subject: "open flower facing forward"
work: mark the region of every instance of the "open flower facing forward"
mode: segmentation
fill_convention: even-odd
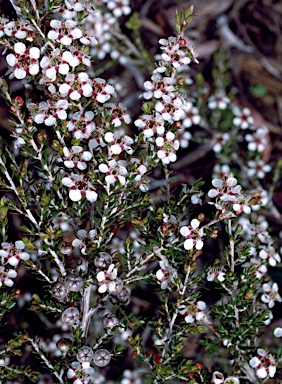
[[[36,104],[32,103],[28,104],[27,106],[31,113],[32,118],[38,125],[43,123],[47,126],[53,126],[57,124],[57,119],[62,120],[67,120],[67,114],[66,110],[68,109],[69,105],[67,100],[60,99],[56,101],[44,101]]]
[[[159,260],[160,269],[156,272],[156,276],[159,281],[160,281],[161,285],[161,289],[166,289],[169,283],[171,282],[175,282],[178,276],[177,271],[166,261],[161,260],[160,262]]]
[[[16,278],[17,277],[17,273],[16,271],[11,269],[7,270],[2,266],[0,266],[0,286],[1,288],[4,284],[5,285],[9,287],[12,287],[14,283],[12,279]]]
[[[277,283],[273,283],[272,286],[270,283],[267,283],[263,284],[263,291],[266,292],[262,295],[261,300],[268,305],[269,308],[273,308],[275,304],[275,301],[281,302],[282,300],[282,299],[278,292],[279,290]]]
[[[88,179],[82,175],[72,174],[68,177],[64,177],[62,180],[62,184],[65,186],[70,188],[69,194],[69,198],[73,201],[77,201],[81,200],[82,197],[86,197],[87,200],[91,202],[95,202],[96,201],[98,196],[96,192],[94,187]]]
[[[129,124],[131,120],[126,108],[123,104],[119,103],[106,103],[108,104],[104,104],[104,108],[108,111],[111,121],[114,125],[115,127],[119,127],[123,122],[127,124]]]
[[[203,234],[203,230],[198,228],[200,224],[200,221],[196,219],[193,219],[190,226],[185,226],[180,228],[180,231],[181,235],[185,237],[186,239],[184,243],[184,247],[186,250],[190,250],[195,246],[196,249],[199,250],[203,248],[203,243],[204,245],[202,238]]]
[[[97,243],[97,232],[95,229],[88,231],[90,232],[85,231],[87,230],[81,229],[77,231],[77,238],[75,238],[72,242],[72,246],[74,247],[78,247],[83,255],[86,255],[87,253],[87,245],[93,243]]]
[[[73,146],[70,149],[66,147],[63,148],[64,158],[64,165],[68,168],[77,168],[81,170],[86,170],[87,166],[86,162],[91,160],[92,156],[91,152],[87,151],[84,151],[82,147],[80,146]]]
[[[80,140],[85,139],[89,139],[94,130],[96,126],[95,122],[93,121],[92,121],[94,117],[94,113],[91,111],[84,111],[83,113],[79,112],[75,112],[72,116],[72,118],[68,121],[67,126],[68,130],[73,134],[75,138]]]
[[[139,119],[135,120],[134,124],[138,127],[138,128],[143,130],[144,138],[147,139],[152,137],[156,135],[160,136],[164,134],[165,130],[164,125],[164,119],[160,116],[155,117],[150,115],[141,115]]]
[[[39,64],[38,60],[40,56],[40,50],[36,47],[26,48],[25,43],[19,42],[14,44],[14,53],[7,54],[6,60],[8,65],[14,69],[14,76],[18,79],[24,79],[28,73],[33,76],[39,74]]]
[[[180,119],[184,118],[185,114],[184,110],[181,108],[183,107],[183,103],[181,99],[177,97],[176,96],[173,100],[168,96],[164,97],[163,95],[163,100],[157,102],[155,106],[155,110],[161,115],[164,120],[169,122],[172,123],[175,121],[179,121]]]
[[[75,101],[80,99],[82,95],[86,97],[88,97],[92,96],[92,90],[93,92],[91,81],[87,73],[86,72],[82,72],[77,75],[69,73],[66,76],[63,84],[60,85],[59,90],[60,94],[64,97],[69,96],[71,100]]]
[[[184,318],[187,323],[193,323],[195,320],[200,321],[205,315],[204,310],[206,307],[206,306],[205,302],[201,301],[196,301],[192,303],[190,303],[184,308],[180,308],[179,313],[185,316],[185,318]]]
[[[115,131],[114,133],[110,132],[106,132],[104,136],[105,141],[108,142],[110,155],[118,155],[122,152],[124,151],[129,154],[133,154],[133,148],[132,150],[131,146],[134,142],[132,138],[126,135],[125,135],[120,131]]]
[[[117,269],[114,264],[111,264],[108,268],[107,270],[102,271],[98,272],[97,277],[98,282],[100,283],[100,288],[99,286],[98,292],[103,293],[107,291],[107,290],[111,293],[116,293],[121,291],[123,287],[123,284],[121,279],[117,278]]]
[[[182,66],[187,65],[191,62],[191,60],[188,56],[189,52],[191,51],[185,49],[183,50],[181,49],[177,39],[176,37],[168,37],[170,38],[166,39],[163,38],[158,41],[161,45],[160,49],[161,48],[163,52],[161,55],[163,61],[167,64],[169,64],[175,68],[178,68]]]
[[[14,244],[5,242],[1,243],[2,248],[0,251],[0,256],[6,259],[7,259],[8,263],[13,266],[17,266],[19,264],[20,260],[29,260],[30,258],[30,254],[24,251],[25,247],[25,244],[20,240],[19,240],[15,242],[15,246]]]
[[[90,363],[88,362],[78,363],[80,362],[76,361],[71,364],[71,368],[69,368],[67,372],[67,376],[68,378],[73,380],[73,384],[86,384],[90,382],[91,381],[95,371],[94,370],[90,365]]]
[[[157,153],[158,158],[161,159],[162,163],[164,164],[168,164],[171,162],[175,162],[177,158],[176,153],[176,152],[179,148],[179,141],[175,139],[175,137],[174,133],[168,131],[165,137],[157,137],[156,140],[156,144],[159,148],[158,152]]]
[[[62,45],[67,46],[71,45],[74,39],[75,40],[81,38],[83,34],[81,30],[77,27],[77,23],[73,20],[60,21],[60,20],[53,19],[52,21],[51,19],[50,25],[52,29],[48,32],[48,38],[53,41],[57,43],[61,43]]]
[[[223,282],[225,279],[225,274],[226,276],[225,270],[223,266],[216,266],[214,267],[210,267],[207,274],[207,280],[210,281],[218,280],[219,282]]]
[[[267,377],[274,377],[274,376],[276,372],[276,364],[274,359],[272,355],[267,352],[263,349],[259,348],[257,351],[257,356],[253,357],[249,362],[249,364],[252,368],[256,369],[256,374],[258,378],[263,379]]]
[[[106,163],[108,164],[100,164],[99,167],[100,172],[105,173],[106,175],[105,179],[106,183],[111,184],[113,184],[118,181],[123,185],[125,184],[126,180],[125,176],[127,175],[126,162],[127,161],[121,160],[117,160],[119,161],[113,160],[111,160]]]
[[[154,97],[158,99],[162,98],[163,95],[166,95],[174,90],[173,81],[173,79],[169,77],[164,77],[159,74],[160,73],[156,73],[151,77],[151,81],[147,81],[144,83],[144,87],[146,91],[146,92],[143,93],[143,97],[148,100]]]

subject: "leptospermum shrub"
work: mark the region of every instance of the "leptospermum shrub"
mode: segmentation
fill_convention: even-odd
[[[209,92],[201,76],[192,85],[189,64],[195,68],[198,62],[194,48],[188,45],[184,34],[193,16],[193,6],[176,13],[176,36],[160,40],[161,54],[150,79],[144,83],[142,111],[136,121],[131,121],[130,113],[119,101],[114,86],[95,74],[100,62],[107,55],[125,65],[139,52],[129,39],[120,37],[119,18],[132,12],[128,1],[106,1],[102,4],[75,0],[50,0],[38,7],[34,1],[15,4],[16,20],[0,18],[0,33],[2,52],[8,67],[6,78],[21,81],[25,88],[24,94],[11,93],[5,78],[1,80],[1,93],[10,109],[13,134],[7,144],[2,141],[0,167],[2,175],[1,221],[1,312],[2,338],[0,356],[0,378],[3,383],[142,383],[260,383],[274,377],[281,363],[281,347],[265,342],[269,338],[282,336],[282,328],[268,326],[273,319],[272,308],[281,301],[278,284],[272,280],[268,269],[280,263],[280,257],[269,231],[262,207],[276,212],[272,200],[273,189],[263,190],[260,180],[267,174],[277,180],[281,168],[267,162],[265,155],[269,134],[266,127],[257,127],[249,109],[233,104],[231,95],[226,96],[224,84],[219,82],[213,92]],[[177,159],[185,163],[190,141],[208,146],[217,158],[212,177],[205,183],[200,179],[193,184],[177,182]],[[12,335],[5,333],[16,308],[27,304],[36,317],[20,320],[23,328]],[[27,276],[36,283],[24,296],[17,287]],[[140,21],[135,13],[126,25],[136,31]],[[18,238],[12,230],[15,216],[19,223]],[[210,260],[204,257],[209,248],[213,254]],[[133,125],[139,134],[131,134]]]

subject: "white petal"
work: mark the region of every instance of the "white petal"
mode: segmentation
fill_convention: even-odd
[[[14,51],[17,53],[22,55],[25,52],[26,48],[25,44],[24,44],[20,42],[16,43],[15,43],[14,47]]]
[[[15,68],[14,74],[17,79],[22,79],[26,77],[26,71],[22,68],[17,68],[16,70]]]
[[[8,259],[8,263],[13,266],[17,266],[19,264],[19,260],[14,256],[12,256],[12,257]]]
[[[12,67],[16,65],[15,64],[17,63],[17,60],[14,54],[8,54],[6,57],[7,64]]]
[[[98,196],[96,192],[94,191],[86,191],[86,199],[91,202],[95,202],[96,201]]]
[[[193,239],[187,239],[184,243],[184,248],[187,250],[191,250],[193,247]]]
[[[73,201],[77,201],[81,200],[82,196],[80,190],[70,190],[69,193],[69,198]]]

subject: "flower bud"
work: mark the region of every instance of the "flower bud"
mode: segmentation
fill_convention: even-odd
[[[119,325],[119,321],[117,317],[113,314],[112,313],[108,313],[102,318],[102,322],[105,327],[113,328],[114,327]]]
[[[10,362],[10,357],[6,355],[7,356],[1,356],[0,359],[0,367],[4,367],[8,365]]]
[[[51,288],[51,292],[55,298],[61,301],[65,299],[68,293],[67,288],[64,282],[58,281],[54,283]]]
[[[101,350],[96,351],[93,358],[94,363],[99,367],[103,367],[109,364],[109,363],[111,359],[110,353],[106,350],[105,349],[101,349]]]
[[[65,284],[68,290],[72,292],[78,292],[82,289],[84,281],[83,280],[79,275],[75,274],[70,274],[65,277]]]
[[[62,248],[61,246],[60,253],[62,253],[64,255],[70,255],[70,254],[73,250],[73,249],[72,245],[67,243],[63,243]]]
[[[80,363],[89,362],[92,360],[94,354],[92,349],[89,347],[85,346],[80,349],[79,350],[77,354],[77,359]]]
[[[68,338],[62,338],[58,340],[56,344],[57,348],[62,352],[63,352],[63,353],[68,351],[69,349],[70,344],[72,344],[72,340]]]
[[[71,307],[69,308],[67,308],[63,313],[61,318],[62,322],[68,325],[74,325],[78,322],[79,318],[79,313],[78,309]]]

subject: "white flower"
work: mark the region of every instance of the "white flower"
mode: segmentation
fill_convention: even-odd
[[[199,125],[201,121],[201,119],[198,108],[193,106],[192,102],[188,100],[184,103],[183,108],[185,115],[182,122],[183,127],[188,128],[189,128],[193,125]]]
[[[68,168],[77,168],[81,170],[86,170],[87,166],[86,162],[91,160],[92,156],[91,152],[87,151],[84,151],[82,147],[80,146],[74,146],[70,149],[66,147],[63,148],[64,158],[64,165]]]
[[[93,96],[95,97],[98,102],[103,103],[107,102],[110,98],[113,93],[114,93],[114,89],[112,85],[108,84],[104,79],[100,78],[96,78],[92,80]]]
[[[123,373],[123,379],[122,379],[120,384],[142,384],[142,381],[137,370],[135,371],[131,371],[128,369],[126,369]]]
[[[270,266],[276,266],[276,264],[281,262],[281,260],[280,256],[276,251],[275,253],[275,248],[270,245],[268,245],[259,251],[259,257],[264,260],[268,260]]]
[[[104,108],[109,112],[109,116],[111,120],[115,127],[119,127],[123,122],[127,124],[129,124],[131,120],[126,108],[123,104],[119,103],[106,103],[108,104],[104,104]]]
[[[164,125],[164,119],[160,116],[155,117],[151,115],[143,115],[133,123],[138,127],[138,128],[143,130],[145,140],[152,137],[156,134],[160,136],[164,134],[165,130]]]
[[[0,267],[0,287],[4,284],[9,287],[12,287],[14,283],[12,279],[16,278],[17,276],[17,272],[14,270],[8,269],[10,270],[5,270],[5,267],[1,266]]]
[[[233,107],[233,112],[235,116],[233,120],[233,124],[236,126],[238,126],[242,129],[246,129],[250,127],[254,122],[254,119],[252,115],[251,116],[251,111],[247,108],[243,108],[242,110],[236,106]]]
[[[271,167],[270,165],[265,163],[264,161],[260,159],[255,159],[257,160],[252,160],[248,161],[248,165],[247,172],[250,177],[256,177],[260,179],[264,178],[265,174],[271,171]]]
[[[94,114],[92,111],[86,111],[83,113],[79,112],[75,112],[72,117],[70,121],[68,121],[67,126],[68,130],[73,133],[74,137],[79,140],[84,139],[89,139],[96,127],[94,120],[93,122]]]
[[[257,356],[253,357],[249,362],[249,364],[252,368],[256,369],[256,374],[258,378],[263,379],[267,377],[274,377],[274,376],[276,372],[276,364],[274,359],[273,356],[264,350],[260,348],[257,351]]]
[[[218,92],[217,94],[209,97],[208,100],[208,108],[212,109],[216,109],[225,110],[230,102],[230,99],[226,96],[224,92]]]
[[[71,367],[73,368],[69,368],[67,372],[67,376],[68,378],[73,380],[73,384],[86,384],[90,382],[91,381],[95,371],[91,366],[90,368],[90,364],[91,363],[87,362],[80,363],[76,361],[71,364]]]
[[[152,75],[151,80],[153,81],[147,81],[144,83],[144,87],[146,91],[147,92],[143,93],[143,97],[148,100],[152,98],[153,96],[158,99],[163,97],[163,95],[167,95],[168,94],[174,90],[173,81],[173,79],[169,77],[164,77],[159,74],[160,73],[156,73]]]
[[[4,242],[1,244],[2,248],[0,251],[0,256],[6,258],[7,258],[8,263],[13,266],[17,266],[19,264],[20,260],[28,260],[30,259],[30,255],[26,252],[24,251],[25,247],[25,245],[22,240],[17,240],[14,245],[10,243]]]
[[[156,140],[156,144],[159,148],[158,152],[157,153],[158,158],[162,160],[163,164],[168,164],[171,162],[175,162],[177,158],[176,153],[179,147],[179,141],[175,139],[175,134],[169,131],[170,132],[167,132],[165,137],[157,137]]]
[[[117,269],[114,264],[111,264],[108,268],[108,270],[98,272],[97,277],[98,282],[100,283],[100,286],[97,292],[104,293],[108,290],[111,293],[119,292],[123,289],[123,284],[121,279],[117,278]]]
[[[171,282],[175,282],[175,279],[177,279],[178,275],[176,270],[166,261],[166,262],[162,260],[158,262],[161,268],[156,272],[156,276],[157,278],[161,283],[161,289],[166,289],[169,283]]]
[[[181,49],[180,48],[176,38],[174,37],[169,37],[167,40],[162,38],[158,41],[162,45],[161,48],[163,51],[162,55],[161,53],[162,61],[163,59],[165,65],[171,65],[175,68],[178,68],[184,65],[188,65],[191,61],[191,59],[187,55],[191,52],[189,51],[185,51]]]
[[[224,384],[239,384],[240,382],[240,381],[237,377],[233,376],[231,376],[227,377],[224,381]]]
[[[174,100],[170,100],[170,98],[169,97],[162,101],[158,101],[155,106],[155,110],[161,114],[162,118],[166,121],[173,123],[174,121],[178,121],[184,117],[185,113],[183,109],[182,110],[183,104],[181,99],[176,97]]]
[[[39,65],[38,60],[40,56],[40,51],[38,47],[34,47],[27,49],[24,43],[19,42],[14,44],[14,53],[8,54],[6,58],[8,65],[14,68],[14,76],[18,79],[24,79],[28,73],[33,76],[39,73]]]
[[[180,127],[175,133],[175,135],[178,141],[181,148],[188,148],[189,144],[189,141],[192,137],[191,133],[188,131],[183,127]]]
[[[269,130],[265,127],[261,127],[251,134],[246,134],[245,139],[248,143],[248,148],[250,151],[254,151],[263,152],[268,144],[268,136]]]
[[[125,176],[127,175],[126,162],[127,161],[121,160],[117,161],[115,160],[111,160],[106,164],[101,164],[99,165],[99,169],[102,173],[106,173],[107,174],[105,178],[106,183],[110,184],[114,184],[117,181],[119,181],[121,185],[124,185],[126,181]]]
[[[230,134],[228,133],[215,133],[213,136],[212,144],[213,146],[213,151],[216,153],[220,153],[225,145],[229,142],[230,138]]]
[[[73,20],[66,20],[65,22],[54,19],[55,20],[51,20],[50,25],[52,29],[48,33],[47,37],[51,40],[55,42],[58,42],[66,46],[68,46],[72,44],[73,40],[78,39],[82,37],[82,31],[78,28],[76,26],[77,23]]]
[[[82,197],[86,197],[86,199],[92,203],[96,201],[98,196],[94,189],[94,188],[90,181],[85,177],[83,175],[71,174],[70,177],[64,177],[62,180],[62,184],[70,188],[69,194],[69,198],[73,201],[77,201],[81,200]]]
[[[282,299],[278,292],[279,289],[277,283],[273,283],[271,287],[271,285],[270,283],[266,283],[264,284],[263,285],[263,291],[266,292],[262,295],[261,300],[268,305],[269,308],[273,308],[275,304],[275,301],[281,302],[282,300]]]
[[[218,267],[210,267],[207,275],[207,279],[208,281],[212,281],[215,279],[216,279],[220,282],[223,282],[225,279],[225,275],[226,275],[224,267],[220,267],[222,266]]]
[[[114,16],[117,18],[121,17],[123,15],[129,15],[131,11],[131,9],[129,5],[129,0],[107,0],[106,3],[107,8],[112,11]]]
[[[110,154],[118,155],[124,151],[128,153],[128,154],[132,154],[133,152],[131,146],[134,142],[132,138],[128,136],[123,134],[123,132],[119,131],[116,130],[114,133],[110,132],[106,132],[104,136],[105,141],[109,144]]]
[[[97,240],[95,239],[97,235],[97,231],[95,229],[91,230],[88,232],[85,230],[81,229],[77,231],[77,234],[78,238],[77,238],[72,241],[72,246],[75,247],[79,247],[81,251],[82,254],[85,255],[87,254],[87,249],[86,242],[98,243],[97,242]]]
[[[57,119],[63,120],[67,120],[67,114],[66,110],[68,109],[69,104],[67,100],[60,99],[55,102],[50,100],[45,102],[41,102],[37,104],[29,103],[28,108],[34,121],[38,124],[42,124],[43,123],[47,126],[52,126],[57,124]]]
[[[199,321],[205,316],[205,313],[203,312],[206,307],[206,306],[205,302],[201,301],[196,301],[192,303],[188,303],[188,306],[184,308],[180,308],[179,313],[185,315],[185,318],[184,318],[187,323],[192,323],[196,320]]]
[[[185,226],[180,228],[180,231],[181,235],[185,237],[186,239],[184,243],[184,247],[186,250],[190,250],[195,246],[196,249],[199,250],[203,248],[203,244],[204,244],[202,240],[203,232],[201,229],[198,229],[200,223],[197,219],[193,219],[190,226]]]
[[[83,72],[82,72],[77,75],[71,74],[70,73],[66,75],[65,81],[64,83],[60,85],[59,90],[60,94],[65,97],[69,95],[69,97],[73,100],[78,100],[80,99],[82,95],[86,97],[88,97],[92,96],[93,88],[92,90],[91,81],[87,73]]]

